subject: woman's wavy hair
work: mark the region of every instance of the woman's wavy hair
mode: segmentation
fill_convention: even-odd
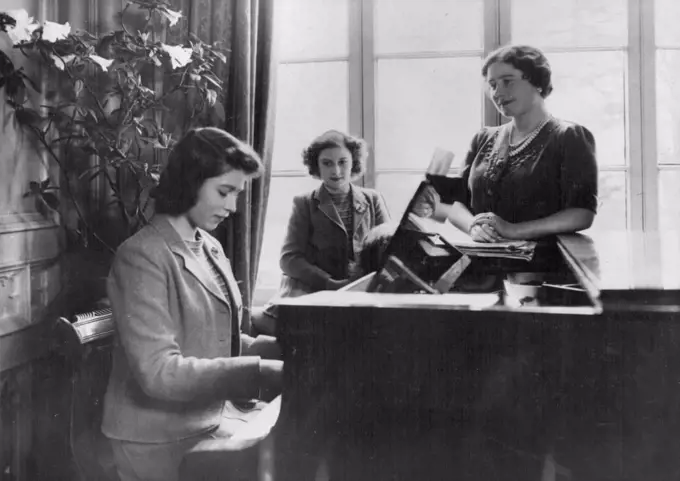
[[[218,176],[232,170],[239,170],[255,179],[263,172],[263,165],[257,153],[249,146],[224,130],[213,127],[202,127],[189,130],[174,147],[169,156],[167,165],[161,174],[159,183],[152,193],[155,203],[155,212],[174,216],[186,213],[196,204],[200,188],[207,179]]]
[[[500,62],[508,64],[521,71],[523,75],[532,85],[540,90],[540,95],[545,99],[553,90],[553,86],[551,80],[552,71],[548,60],[540,49],[526,45],[507,45],[499,48],[488,55],[484,61],[481,72],[483,77],[486,77],[489,69],[492,64]]]
[[[352,157],[352,163],[351,172],[353,178],[359,178],[364,172],[365,161],[368,155],[368,144],[362,139],[344,133],[336,130],[330,130],[315,138],[312,142],[302,153],[303,159],[303,163],[307,168],[310,175],[316,178],[320,178],[320,171],[318,162],[321,152],[327,148],[344,147],[348,149]]]

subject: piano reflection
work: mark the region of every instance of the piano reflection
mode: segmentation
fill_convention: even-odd
[[[680,443],[680,268],[680,237],[675,233],[658,234],[630,232],[558,236],[537,242],[531,260],[463,254],[452,241],[407,222],[416,205],[412,200],[388,248],[382,268],[337,292],[321,292],[280,302],[279,337],[285,361],[283,395],[265,410],[259,424],[228,442],[201,444],[184,459],[185,479],[351,480],[619,480],[678,479]],[[429,178],[418,189],[437,188],[449,181]]]

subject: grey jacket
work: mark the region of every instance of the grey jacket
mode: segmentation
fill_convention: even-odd
[[[259,356],[239,357],[241,348],[247,351],[252,339],[240,335],[242,304],[241,296],[229,263],[219,243],[207,233],[202,232],[206,253],[215,259],[227,282],[231,299],[226,299],[216,283],[183,241],[165,216],[157,216],[152,222],[122,244],[117,251],[108,281],[108,291],[117,331],[112,370],[105,398],[102,431],[109,438],[140,442],[169,442],[195,435],[218,426],[225,400],[258,398],[259,392]]]
[[[327,191],[321,186],[314,191],[294,197],[293,208],[281,253],[280,266],[285,276],[302,282],[309,287],[310,292],[325,289],[328,278],[341,279],[348,279],[348,256],[347,233]],[[354,209],[353,234],[352,241],[355,255],[359,252],[366,235],[373,227],[389,221],[390,217],[381,194],[374,190],[360,187],[352,186],[352,192]]]

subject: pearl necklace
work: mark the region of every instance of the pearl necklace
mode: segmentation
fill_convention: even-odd
[[[524,150],[535,138],[549,121],[551,117],[549,116],[540,123],[531,133],[515,144],[509,143],[509,156],[515,156]],[[513,129],[515,128],[513,125]]]

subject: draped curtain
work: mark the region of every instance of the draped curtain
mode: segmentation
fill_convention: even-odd
[[[245,305],[250,307],[258,269],[271,172],[271,159],[273,140],[275,74],[276,70],[274,40],[274,0],[173,0],[173,8],[182,11],[186,28],[181,29],[183,36],[189,31],[205,42],[220,42],[226,51],[227,65],[218,72],[224,84],[226,122],[222,127],[237,137],[253,146],[261,156],[265,166],[265,174],[250,184],[239,198],[238,213],[232,216],[218,228],[215,234],[224,246],[239,284]],[[244,311],[243,328],[247,333],[250,329],[250,309]]]

